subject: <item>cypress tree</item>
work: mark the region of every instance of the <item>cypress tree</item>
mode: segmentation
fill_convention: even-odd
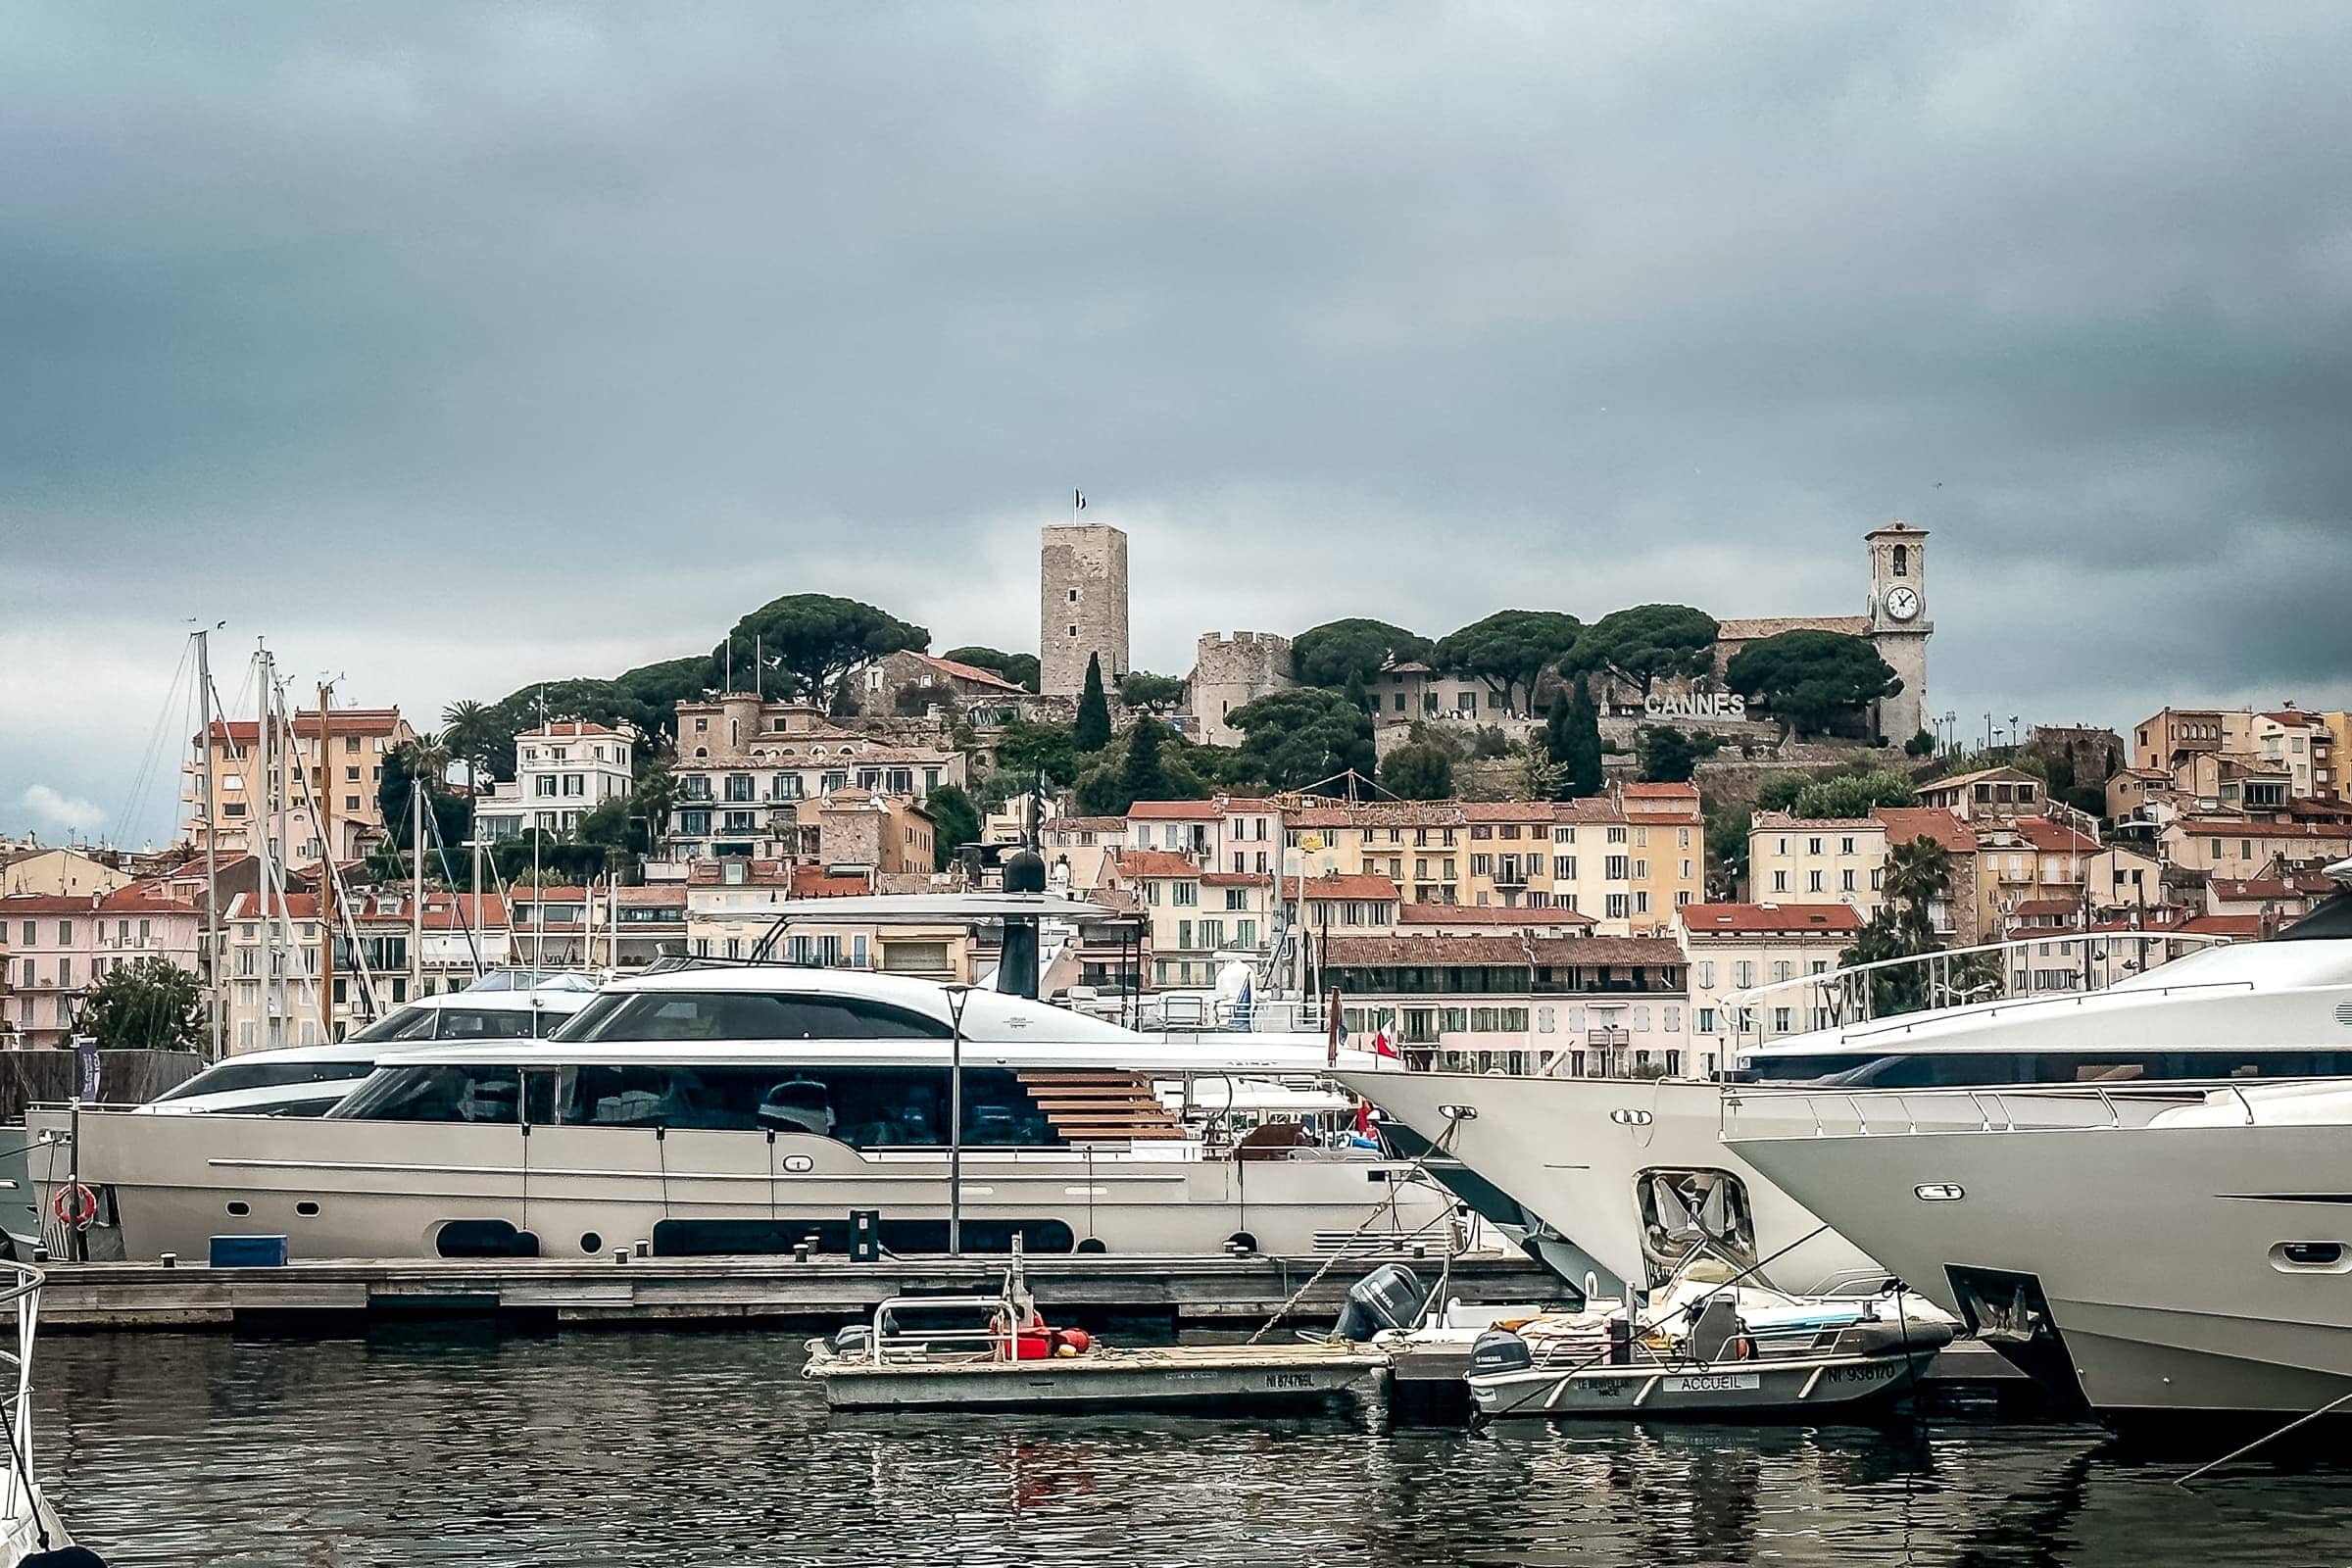
[[[1119,792],[1129,808],[1137,802],[1166,799],[1167,788],[1161,764],[1161,725],[1147,714],[1139,720],[1129,734]]]
[[[1347,699],[1362,711],[1370,715],[1374,710],[1374,700],[1369,694],[1360,670],[1350,669],[1344,688]]]
[[[1074,745],[1080,753],[1096,753],[1107,744],[1111,735],[1111,722],[1099,656],[1090,655],[1082,695],[1077,706],[1073,730]]]
[[[1591,693],[1589,676],[1579,675],[1570,701],[1563,706],[1555,702],[1553,727],[1558,733],[1558,749],[1553,757],[1569,769],[1560,788],[1560,799],[1570,799],[1596,796],[1603,792],[1604,780],[1597,707]],[[1547,745],[1553,740],[1547,732]]]

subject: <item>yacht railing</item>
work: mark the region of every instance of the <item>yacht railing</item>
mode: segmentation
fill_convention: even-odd
[[[40,1294],[45,1278],[40,1270],[11,1261],[0,1261],[0,1302],[13,1308],[15,1323],[14,1339],[0,1345],[0,1376],[10,1379],[0,1391],[0,1438],[10,1450],[0,1461],[0,1553],[28,1546],[38,1534],[39,1495],[33,1484],[34,1467],[31,1370]]]
[[[1807,1032],[1978,1003],[2082,995],[2105,989],[2194,951],[2230,943],[2228,936],[2142,930],[2083,934],[2052,932],[1866,962],[1725,992],[1720,1003],[1730,1012],[1733,1049],[1742,1050]],[[1767,1030],[1762,1022],[1782,1007],[1791,1013],[1792,1027]]]
[[[2236,1081],[2181,1082],[2141,1085],[2067,1085],[1880,1090],[1767,1086],[1737,1089],[1721,1097],[1718,1136],[1733,1142],[1809,1137],[1894,1136],[1928,1133],[2046,1131],[2145,1128],[2164,1112],[2190,1107],[2226,1107],[2232,1123],[2262,1125],[2261,1100],[2247,1095],[2247,1085]],[[2341,1080],[2264,1079],[2256,1086],[2266,1091],[2299,1084],[2340,1086]]]

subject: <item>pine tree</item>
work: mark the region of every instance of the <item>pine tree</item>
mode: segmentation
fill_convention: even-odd
[[[1161,725],[1148,715],[1139,720],[1128,736],[1126,757],[1121,776],[1119,792],[1130,808],[1135,802],[1165,799],[1167,788],[1161,764]]]
[[[1077,706],[1072,737],[1080,753],[1096,753],[1108,743],[1111,735],[1111,722],[1099,656],[1090,655],[1082,695]]]

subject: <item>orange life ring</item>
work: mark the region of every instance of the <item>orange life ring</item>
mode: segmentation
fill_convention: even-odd
[[[60,1222],[76,1230],[85,1229],[94,1221],[98,1206],[97,1196],[90,1187],[77,1183],[73,1183],[59,1189],[52,1200],[53,1213]]]

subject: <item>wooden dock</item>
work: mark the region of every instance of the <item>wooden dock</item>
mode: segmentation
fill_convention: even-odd
[[[936,1256],[858,1263],[831,1256],[799,1262],[789,1257],[296,1261],[280,1267],[221,1268],[138,1262],[46,1263],[40,1322],[54,1332],[264,1328],[278,1331],[343,1332],[372,1319],[473,1318],[541,1326],[760,1323],[834,1328],[895,1296],[966,1293],[997,1285],[1003,1260],[975,1254],[958,1260]],[[1274,1313],[1313,1275],[1317,1262],[1257,1257],[1031,1256],[1024,1261],[1030,1286],[1055,1320],[1142,1316],[1180,1326],[1256,1326]],[[1557,1282],[1534,1262],[1495,1258],[1455,1259],[1449,1291],[1485,1299],[1540,1298],[1557,1291]],[[1326,1323],[1337,1313],[1348,1287],[1378,1260],[1334,1265],[1292,1311],[1297,1324]],[[1439,1264],[1417,1264],[1432,1282]]]

